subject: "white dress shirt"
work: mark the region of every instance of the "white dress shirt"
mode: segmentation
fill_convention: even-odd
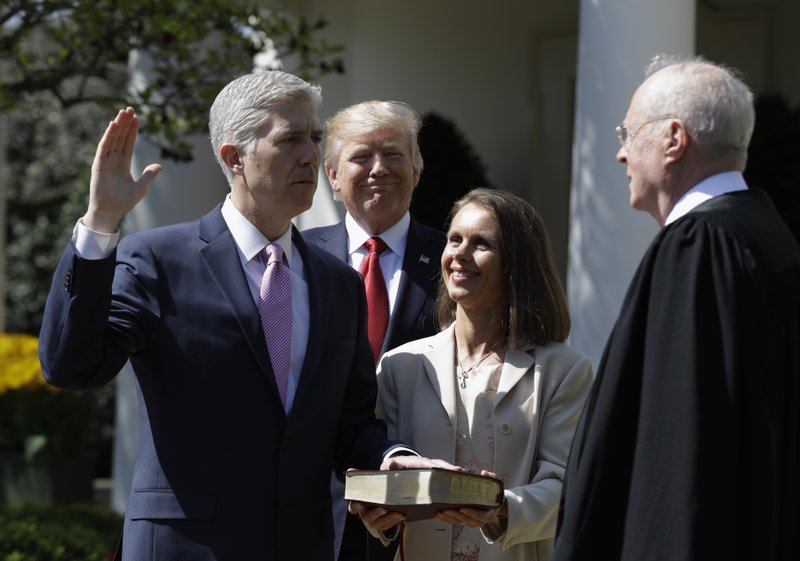
[[[254,302],[257,306],[260,295],[260,287],[266,267],[259,257],[259,253],[272,242],[278,243],[284,251],[285,264],[290,269],[292,283],[292,353],[286,402],[286,410],[287,416],[291,409],[298,385],[307,348],[310,322],[310,309],[308,287],[301,257],[292,242],[292,227],[288,228],[284,234],[276,240],[269,240],[248,220],[236,209],[228,196],[223,204],[221,211],[224,219],[233,236]]]
[[[404,216],[393,226],[378,236],[386,243],[388,249],[381,254],[379,261],[388,293],[390,316],[393,310],[397,297],[410,222],[410,215],[407,211]],[[345,225],[348,237],[348,252],[349,264],[359,273],[369,251],[362,245],[373,235],[368,232],[350,215],[346,213],[345,220]]]
[[[269,240],[235,208],[228,196],[221,208],[223,217],[233,237],[252,297],[257,307],[262,278],[266,268],[258,254],[271,242],[279,243],[284,252],[285,264],[291,273],[292,285],[292,353],[285,410],[287,415],[291,409],[298,385],[307,347],[310,322],[310,309],[308,287],[302,261],[292,241],[292,227],[288,228],[284,234],[276,240]],[[109,256],[119,242],[119,232],[108,234],[89,230],[80,219],[73,232],[73,242],[78,256],[85,259],[101,259]]]
[[[707,178],[696,185],[688,191],[677,201],[668,215],[665,222],[665,226],[670,224],[688,213],[700,204],[714,197],[736,191],[745,190],[748,188],[741,172],[734,171],[717,174]]]

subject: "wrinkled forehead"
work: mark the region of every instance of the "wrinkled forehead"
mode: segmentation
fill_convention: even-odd
[[[318,128],[321,127],[317,104],[312,99],[304,97],[285,97],[271,103],[266,106],[266,113],[271,116],[278,117],[291,121],[295,121],[312,124]]]
[[[637,88],[630,100],[624,117],[623,122],[629,126],[635,122],[641,117],[642,97],[640,94],[640,89]]]

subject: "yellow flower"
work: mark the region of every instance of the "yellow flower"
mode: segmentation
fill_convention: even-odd
[[[21,389],[33,389],[39,387],[49,387],[43,377],[38,356],[38,339],[32,336],[23,334],[0,334],[0,395],[12,390]]]

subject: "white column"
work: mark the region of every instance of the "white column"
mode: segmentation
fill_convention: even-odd
[[[649,60],[657,53],[690,54],[694,52],[695,24],[695,0],[581,0],[575,123],[573,150],[568,278],[568,296],[572,319],[571,344],[591,356],[596,368],[635,267],[658,229],[653,217],[630,209],[625,167],[614,160],[619,146],[613,130],[624,117],[632,94],[643,78],[643,70]]]

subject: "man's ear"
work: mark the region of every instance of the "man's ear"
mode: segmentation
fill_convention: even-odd
[[[682,158],[686,153],[690,145],[691,139],[683,122],[678,119],[674,119],[669,123],[668,135],[665,140],[665,157],[671,161],[676,161]]]
[[[220,146],[220,154],[225,165],[235,174],[241,174],[243,171],[243,165],[238,150],[234,144],[227,143]]]
[[[331,187],[334,192],[339,193],[341,190],[338,183],[337,174],[337,170],[327,163],[325,163],[325,171],[329,181]]]

